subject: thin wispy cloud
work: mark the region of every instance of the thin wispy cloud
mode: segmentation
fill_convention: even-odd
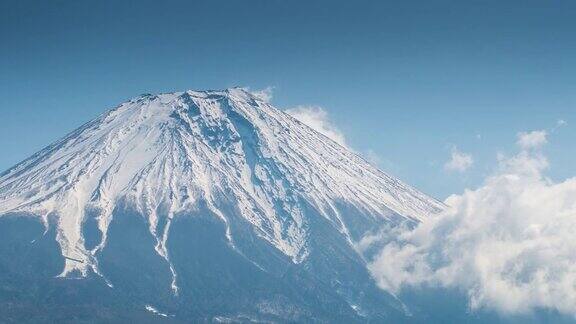
[[[466,171],[472,166],[474,162],[473,157],[469,154],[462,152],[456,147],[452,147],[450,159],[445,163],[444,168],[445,170],[450,171],[460,172],[461,173]]]
[[[310,105],[300,105],[292,108],[285,109],[285,112],[313,129],[338,143],[344,147],[348,147],[345,137],[341,130],[334,124],[326,110],[320,106]],[[269,102],[272,100],[275,88],[272,86],[268,86],[262,89],[253,90],[249,88],[244,88],[249,92],[263,101]]]
[[[246,90],[253,94],[255,96],[262,100],[262,101],[269,102],[271,101],[273,97],[274,87],[270,86],[264,87],[266,88],[255,90],[251,90],[250,88],[246,88]]]
[[[331,120],[327,111],[321,107],[317,106],[299,106],[292,108],[284,110],[296,119],[343,146],[348,147],[345,136],[342,132]]]
[[[383,161],[381,157],[373,150],[371,149],[369,149],[362,152],[362,156],[370,163],[375,166],[379,166]]]
[[[559,129],[564,127],[568,125],[568,122],[564,119],[558,119],[556,122],[555,126],[551,129],[551,133],[553,133],[559,130]]]
[[[308,106],[303,105],[284,110],[292,116],[308,126],[350,150],[362,156],[367,161],[374,166],[382,169],[388,172],[397,171],[398,166],[390,160],[384,158],[375,151],[371,149],[359,150],[359,151],[350,147],[344,134],[331,119],[329,113],[324,108],[317,106]]]

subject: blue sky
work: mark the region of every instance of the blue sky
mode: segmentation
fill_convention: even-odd
[[[548,175],[554,179],[563,179],[576,174],[574,151],[576,116],[576,1],[294,1],[272,0],[250,1],[2,1],[0,8],[0,169],[4,170],[107,109],[138,94],[193,89],[214,89],[241,85],[253,89],[274,88],[272,103],[286,109],[301,105],[322,107],[353,149],[363,154],[377,157],[383,169],[438,198],[476,186],[495,168],[497,152],[513,154],[517,132],[545,129],[549,132],[546,151],[551,167]],[[445,165],[455,147],[473,158],[473,164],[463,172],[445,170]],[[559,120],[567,121],[565,126],[556,127]]]

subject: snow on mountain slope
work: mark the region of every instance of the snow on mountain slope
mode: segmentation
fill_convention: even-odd
[[[319,211],[353,245],[353,240],[337,206],[342,203],[353,206],[371,217],[389,218],[400,216],[411,221],[418,221],[443,208],[442,204],[378,170],[361,158],[279,110],[242,89],[235,88],[222,91],[190,91],[157,95],[144,95],[124,103],[79,128],[65,137],[0,175],[0,216],[19,211],[40,216],[46,226],[54,220],[63,255],[67,257],[62,276],[78,271],[85,275],[90,268],[98,273],[97,252],[105,246],[107,230],[115,207],[120,201],[126,202],[146,216],[150,231],[157,241],[156,251],[169,262],[166,241],[170,231],[170,220],[183,212],[197,209],[202,203],[226,224],[229,243],[234,246],[234,234],[228,225],[235,220],[218,208],[223,197],[235,202],[243,218],[252,224],[259,235],[298,264],[307,257],[307,220],[303,212],[303,202]],[[102,232],[101,242],[91,249],[86,248],[81,228],[88,211],[97,211],[98,229]],[[168,214],[166,226],[159,226],[159,210]]]

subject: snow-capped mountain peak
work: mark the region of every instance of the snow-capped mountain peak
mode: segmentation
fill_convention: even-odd
[[[62,276],[78,271],[85,275],[89,269],[99,272],[97,254],[106,244],[106,235],[115,208],[122,204],[133,207],[146,219],[150,232],[157,240],[156,251],[169,262],[170,257],[166,245],[172,219],[188,211],[206,207],[226,225],[229,244],[233,247],[236,239],[232,222],[248,222],[259,236],[298,264],[308,256],[309,220],[304,212],[308,208],[314,208],[352,244],[355,240],[351,222],[343,218],[341,206],[350,206],[363,212],[366,218],[419,220],[443,208],[442,204],[378,170],[358,156],[243,89],[234,88],[222,91],[191,91],[141,96],[124,103],[82,126],[65,137],[0,175],[0,215],[19,212],[39,216],[47,227],[53,224],[57,229],[57,239],[67,260]],[[88,214],[93,215],[102,236],[97,245],[87,246],[82,228]],[[223,206],[234,206],[233,215]]]

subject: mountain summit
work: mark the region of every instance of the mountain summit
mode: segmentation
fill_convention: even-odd
[[[82,126],[65,137],[0,175],[0,226],[9,227],[20,218],[29,222],[40,221],[43,229],[39,235],[30,229],[32,239],[52,237],[58,245],[50,248],[57,262],[53,269],[58,277],[34,278],[35,282],[65,280],[75,278],[105,282],[117,299],[128,294],[138,297],[129,303],[158,315],[162,310],[178,316],[208,320],[248,318],[274,320],[330,320],[330,311],[337,303],[340,315],[353,320],[392,315],[388,308],[403,312],[398,305],[382,309],[363,300],[368,291],[388,297],[375,289],[365,269],[364,257],[355,245],[364,236],[381,228],[407,222],[414,224],[441,210],[443,205],[374,167],[357,155],[243,89],[234,88],[222,91],[191,91],[141,96],[124,103]],[[192,306],[185,306],[184,300],[197,302]],[[231,286],[238,291],[226,296]],[[239,307],[249,301],[249,310]]]

